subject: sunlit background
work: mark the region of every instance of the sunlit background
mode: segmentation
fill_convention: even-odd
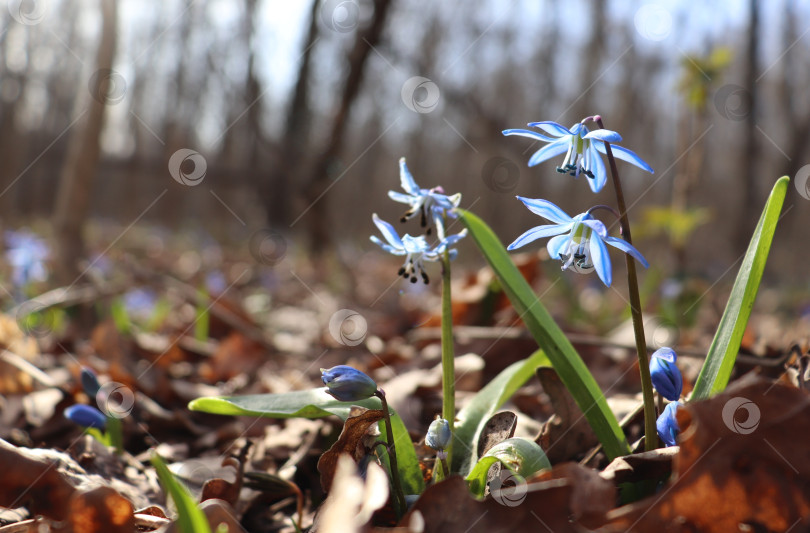
[[[573,214],[613,199],[610,186],[594,198],[585,183],[555,173],[553,160],[529,169],[527,159],[540,146],[525,138],[503,138],[500,131],[550,119],[568,126],[595,112],[657,171],[652,175],[621,163],[637,245],[656,265],[656,280],[687,274],[730,283],[772,184],[782,174],[806,183],[810,170],[810,92],[810,4],[801,1],[695,2],[544,1],[418,2],[409,0],[209,1],[10,0],[0,14],[0,208],[5,229],[28,226],[63,249],[72,231],[86,261],[129,235],[184,237],[188,246],[201,248],[212,242],[246,249],[269,234],[289,252],[304,256],[334,254],[355,259],[378,249],[368,241],[373,211],[392,221],[402,214],[385,193],[399,187],[397,160],[404,155],[419,184],[464,194],[462,204],[488,220],[505,243],[538,221],[513,196],[548,197]],[[806,288],[807,228],[810,221],[810,194],[791,186],[765,277],[770,285]],[[104,30],[115,44],[110,67],[103,66],[99,48]],[[71,200],[61,200],[77,167],[83,180]],[[481,264],[470,245],[461,263]],[[100,114],[99,131],[93,131],[93,114]],[[104,23],[103,5],[113,18]]]

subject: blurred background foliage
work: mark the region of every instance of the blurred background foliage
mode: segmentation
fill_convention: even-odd
[[[653,176],[622,165],[639,247],[658,268],[657,280],[695,276],[718,280],[742,254],[773,182],[781,175],[795,176],[810,160],[810,29],[810,4],[793,0],[640,3],[614,0],[435,2],[408,0],[314,0],[307,2],[236,0],[142,2],[138,0],[16,0],[0,13],[0,204],[4,228],[31,226],[53,241],[67,283],[74,279],[80,259],[115,243],[130,227],[148,227],[151,234],[186,232],[199,247],[212,240],[246,248],[258,230],[281,235],[292,252],[314,256],[335,250],[345,258],[371,249],[372,211],[391,221],[400,215],[385,193],[399,187],[397,159],[405,155],[419,185],[463,193],[463,205],[488,220],[506,243],[537,221],[514,200],[514,195],[551,198],[568,212],[580,212],[594,203],[612,203],[609,186],[595,199],[585,184],[555,174],[551,162],[529,170],[525,162],[536,147],[526,139],[504,139],[500,130],[544,119],[570,125],[595,112],[657,170]],[[807,286],[809,202],[791,188],[765,277],[770,283]],[[172,179],[170,159],[182,149],[201,154],[202,159],[184,157],[180,174],[205,173],[192,187]],[[473,253],[461,253],[461,261],[478,261]]]

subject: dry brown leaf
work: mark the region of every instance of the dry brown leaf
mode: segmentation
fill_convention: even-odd
[[[489,449],[503,441],[513,437],[517,424],[517,415],[509,411],[503,411],[492,416],[485,424],[480,433],[477,451],[477,456],[482,457]]]
[[[616,487],[610,482],[601,478],[597,471],[572,462],[555,465],[552,470],[545,470],[526,481],[530,484],[534,482],[561,479],[565,480],[572,486],[572,490],[569,505],[573,519],[583,525],[592,528],[599,527],[605,523],[607,513],[614,507],[616,499]]]
[[[415,533],[408,525],[421,520],[414,520],[416,513],[421,515],[424,526],[422,533],[443,533],[456,532],[479,533],[513,533],[523,531],[552,531],[556,533],[583,532],[582,528],[569,522],[569,502],[572,492],[572,485],[562,479],[524,485],[526,492],[516,491],[517,499],[507,500],[502,504],[491,498],[481,501],[476,500],[470,495],[466,480],[458,476],[452,476],[445,480],[429,487],[401,520],[399,526],[408,532]]]
[[[40,514],[59,521],[67,519],[69,512],[69,500],[76,490],[57,469],[57,463],[35,457],[29,451],[15,447],[4,440],[0,439],[0,472],[2,472],[2,483],[0,483],[0,506],[10,508],[26,506],[33,515]]]
[[[135,526],[135,522],[132,504],[113,489],[109,487],[102,486],[85,492],[77,492],[70,501],[70,515],[69,519],[73,533],[133,533]]]
[[[250,339],[238,331],[233,331],[220,342],[213,356],[199,367],[199,375],[209,383],[215,383],[219,381],[225,381],[244,373],[251,374],[265,361],[266,351],[260,344]]]
[[[317,468],[321,475],[321,484],[325,492],[329,492],[341,454],[348,454],[356,463],[368,454],[366,438],[370,428],[384,418],[383,410],[366,410],[358,415],[347,418],[340,436],[330,449],[323,453],[318,462]]]
[[[680,451],[673,464],[674,480],[656,495],[611,512],[612,531],[644,531],[669,532],[684,531],[721,532],[747,530],[762,531],[785,531],[796,526],[810,514],[810,456],[807,445],[810,440],[810,393],[760,378],[749,378],[735,383],[724,392],[706,401],[691,403],[678,411],[678,422],[682,429],[679,442]]]
[[[25,334],[20,328],[18,322],[8,315],[0,314],[0,349],[8,350],[30,363],[35,361],[39,354],[39,350],[35,339]],[[0,394],[6,395],[27,393],[33,390],[33,381],[31,376],[5,361],[0,361]]]
[[[556,372],[551,368],[537,368],[537,375],[542,384],[544,390],[549,397],[554,413],[544,425],[536,441],[543,449],[552,464],[571,460],[579,454],[583,453],[598,444],[598,440],[586,418],[570,393],[562,383]]]

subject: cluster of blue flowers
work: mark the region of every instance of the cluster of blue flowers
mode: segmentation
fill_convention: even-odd
[[[82,404],[75,404],[65,409],[64,414],[66,418],[83,427],[104,430],[107,424],[107,417],[98,409],[90,405]],[[97,395],[101,388],[96,375],[91,369],[84,367],[81,370],[81,381],[84,392],[95,402]]]
[[[446,251],[451,261],[457,254],[457,250],[452,247],[467,234],[465,229],[454,235],[446,236],[445,220],[457,218],[454,209],[458,207],[462,196],[458,193],[450,196],[445,195],[442,188],[424,189],[417,185],[403,158],[399,161],[401,186],[406,192],[389,191],[388,195],[394,201],[406,204],[410,207],[399,220],[405,222],[418,215],[421,227],[425,229],[425,235],[415,237],[406,233],[401,238],[392,225],[379,218],[375,212],[372,218],[385,240],[371,235],[371,241],[393,255],[405,256],[405,261],[397,273],[415,284],[420,276],[426,285],[430,281],[424,266],[424,261],[434,262],[440,260]],[[435,226],[438,242],[431,246],[426,236],[430,236]]]
[[[571,270],[578,273],[587,273],[595,271],[605,285],[610,286],[612,282],[612,270],[606,243],[629,254],[647,268],[649,264],[634,247],[623,239],[609,236],[605,225],[590,214],[594,208],[573,217],[548,200],[518,197],[528,209],[553,223],[532,228],[517,238],[507,249],[514,250],[542,237],[554,237],[546,244],[550,257],[563,262],[562,270]],[[530,130],[518,129],[504,130],[502,134],[522,136],[549,143],[531,156],[528,166],[534,166],[555,156],[566,153],[562,166],[557,167],[557,172],[577,177],[585,175],[593,192],[600,192],[607,180],[606,168],[599,153],[606,153],[605,142],[610,143],[615,157],[629,162],[649,172],[653,172],[652,168],[632,151],[614,144],[621,141],[621,136],[615,131],[599,129],[590,132],[584,123],[575,124],[570,130],[555,122],[545,121],[528,124],[544,131],[549,135]]]
[[[676,446],[676,438],[680,430],[676,416],[676,411],[681,405],[679,401],[683,387],[683,380],[680,371],[676,365],[677,355],[671,348],[663,347],[654,352],[650,361],[650,372],[653,385],[660,395],[670,402],[659,416],[656,423],[657,432],[662,442],[667,446]]]

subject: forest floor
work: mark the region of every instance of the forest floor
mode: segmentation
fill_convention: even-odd
[[[214,531],[263,533],[302,530],[349,533],[353,531],[467,532],[526,531],[806,531],[810,526],[810,407],[806,316],[787,321],[758,308],[751,319],[729,389],[680,411],[680,445],[609,460],[554,372],[542,368],[499,409],[518,415],[508,434],[538,441],[554,467],[522,480],[514,498],[474,498],[460,476],[434,483],[434,452],[424,445],[425,431],[442,407],[438,283],[409,285],[397,277],[394,262],[367,256],[348,267],[336,263],[319,271],[293,257],[258,266],[247,258],[210,269],[204,253],[189,252],[166,259],[162,254],[126,255],[73,287],[44,292],[0,317],[0,527],[0,533],[184,531],[149,459],[157,452],[204,510]],[[336,416],[282,419],[217,415],[188,410],[189,402],[202,397],[281,393],[322,387],[319,369],[346,364],[368,373],[385,391],[390,404],[410,431],[427,488],[404,517],[397,518],[391,497],[377,501],[389,488],[370,475],[363,480],[344,466],[319,471],[319,458],[337,442],[344,423]],[[549,279],[536,255],[517,256],[517,260],[544,302],[556,299],[561,305],[549,305],[597,381],[636,451],[643,432],[639,372],[624,309],[589,285],[579,295]],[[458,408],[502,371],[538,349],[486,268],[457,275],[453,285]],[[722,311],[725,289],[717,287],[696,310],[691,325],[666,322],[663,310],[647,325],[651,341],[676,347],[688,397]],[[97,404],[82,385],[81,368],[92,369],[114,405],[123,430],[122,452],[104,444],[64,415],[72,404]],[[371,448],[351,452],[374,459]]]

